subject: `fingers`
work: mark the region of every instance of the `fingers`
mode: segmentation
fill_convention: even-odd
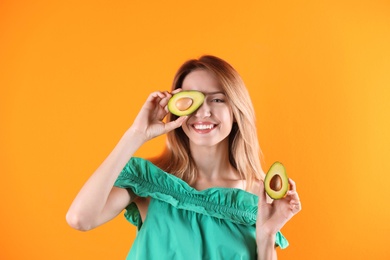
[[[163,118],[167,112],[168,114],[168,110],[167,105],[169,101],[172,96],[168,91],[160,92],[162,91],[156,91],[152,93],[151,93],[148,98],[144,106],[146,108],[149,110],[154,111],[153,114],[156,114],[157,110],[160,111],[164,111],[165,113],[160,113],[157,115],[161,115],[159,117],[163,116]]]
[[[264,181],[259,181],[259,191],[258,193],[259,199],[265,200],[265,194]]]
[[[167,112],[167,108],[166,107],[169,101],[172,96],[169,92],[166,91],[162,93],[165,95],[161,100],[160,99],[159,105],[165,109],[166,109]]]
[[[181,126],[185,121],[188,117],[189,116],[184,116],[180,117],[173,121],[169,122],[165,124],[165,131],[168,132],[169,132]]]
[[[173,95],[182,91],[182,89],[180,88],[178,88],[174,90],[170,93]]]
[[[293,180],[289,178],[290,189],[293,190],[297,191],[296,190],[296,184]]]
[[[259,184],[259,188],[258,192],[259,202],[260,205],[272,204],[273,200],[273,199],[268,196],[268,194],[266,194],[264,186],[264,182],[262,181],[260,181]]]
[[[287,193],[287,196],[290,197],[290,201],[289,202],[291,211],[292,209],[293,213],[295,213],[299,212],[302,208],[302,207],[299,196],[296,190],[296,186],[295,182],[291,179],[289,179],[290,189]]]
[[[158,91],[151,93],[149,96],[148,101],[152,101],[157,103],[161,105],[163,107],[167,104],[169,100],[172,96],[173,95],[166,91],[160,92],[162,91]]]
[[[290,200],[289,204],[290,208],[294,214],[298,213],[302,208],[302,206],[300,200]]]
[[[287,193],[286,195],[292,198],[290,199],[293,200],[299,200],[299,198],[298,194],[296,190],[296,186],[295,182],[291,179],[289,178],[290,189]]]
[[[160,91],[154,91],[156,92],[152,92],[149,96],[147,101],[151,101],[160,100],[164,98],[165,97],[165,93]]]

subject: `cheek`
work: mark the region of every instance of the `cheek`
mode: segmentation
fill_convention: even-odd
[[[221,118],[223,118],[223,121],[226,122],[233,123],[234,119],[234,117],[233,113],[231,109],[226,108],[226,109],[222,115],[221,114]]]
[[[227,110],[223,112],[225,113],[221,113],[219,118],[223,124],[222,124],[224,131],[230,132],[232,128],[234,120],[232,111],[229,110],[229,109],[225,109]]]

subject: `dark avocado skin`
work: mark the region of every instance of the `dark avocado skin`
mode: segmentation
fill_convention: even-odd
[[[191,90],[189,91],[182,91],[175,94],[172,97],[168,102],[167,106],[169,111],[170,112],[175,115],[180,116],[184,116],[189,115],[196,111],[202,104],[205,98],[203,93],[198,91]],[[176,105],[176,102],[182,98],[188,98],[192,99],[192,103],[190,107],[184,110],[179,110]]]
[[[288,190],[289,186],[288,181],[288,177],[285,168],[282,163],[278,162],[275,162],[270,168],[265,177],[264,182],[264,186],[265,190],[269,197],[276,200],[279,199],[283,198],[286,194]],[[279,175],[281,182],[281,188],[277,191],[276,191],[272,189],[270,184],[272,179],[275,175]]]

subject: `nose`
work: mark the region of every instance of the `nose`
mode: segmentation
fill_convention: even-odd
[[[201,118],[206,118],[211,116],[211,109],[209,105],[208,105],[206,101],[196,110],[195,115],[196,117]]]

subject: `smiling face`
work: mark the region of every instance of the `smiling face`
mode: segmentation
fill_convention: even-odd
[[[185,123],[181,126],[190,141],[190,145],[207,146],[212,146],[222,143],[220,142],[228,143],[228,137],[231,131],[233,122],[233,115],[231,107],[223,90],[216,78],[209,72],[200,68],[189,73],[184,79],[182,86],[182,90],[196,90],[201,92],[205,95],[205,99],[203,103],[193,114],[189,116]]]

